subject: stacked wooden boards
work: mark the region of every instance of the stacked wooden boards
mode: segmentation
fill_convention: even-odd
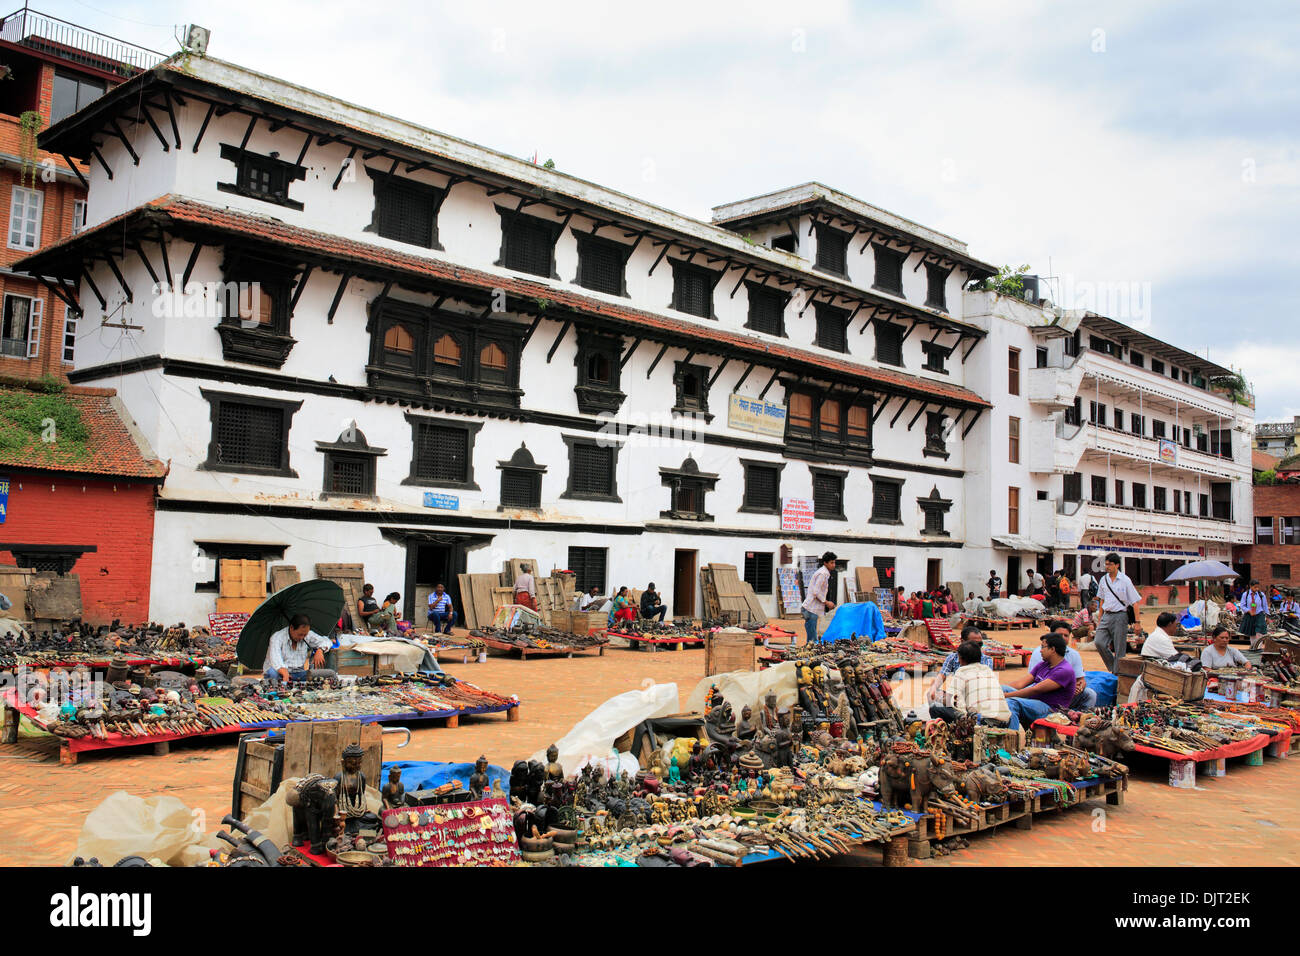
[[[552,613],[567,612],[573,607],[575,574],[553,570],[550,577],[537,577],[538,564],[534,559],[509,559],[504,573],[460,574],[457,579],[460,586],[464,626],[471,629],[490,625],[496,608],[514,602],[514,583],[521,571],[521,565],[526,564],[533,568],[538,612],[547,625],[563,626],[563,620],[556,624],[552,619]]]
[[[364,583],[364,564],[347,564],[318,563],[315,567],[316,578],[333,581],[343,589],[344,607],[355,625],[359,625],[356,611]]]
[[[736,624],[766,623],[769,616],[749,584],[741,580],[734,565],[712,563],[701,568],[701,584],[704,600],[706,617],[713,620],[734,620]]]

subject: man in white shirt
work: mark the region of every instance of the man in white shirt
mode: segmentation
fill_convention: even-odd
[[[579,602],[579,610],[584,611],[590,610],[599,611],[604,602],[604,598],[599,595],[599,586],[593,585],[589,591],[581,594]]]
[[[1086,604],[1095,594],[1095,582],[1091,573],[1085,570],[1079,577],[1078,585],[1081,598],[1081,603]]]
[[[324,668],[324,654],[332,645],[329,639],[311,630],[309,616],[300,613],[291,619],[289,626],[272,634],[268,644],[267,654],[263,668],[263,679],[289,681],[290,679],[301,680],[306,678],[309,651],[315,650],[311,657],[311,667]]]
[[[1171,612],[1162,612],[1157,619],[1156,629],[1144,639],[1141,651],[1141,656],[1147,658],[1154,658],[1163,661],[1168,661],[1180,655],[1172,641],[1178,630],[1177,618]]]
[[[805,600],[802,605],[802,615],[804,620],[807,645],[816,642],[820,616],[830,611],[834,606],[834,602],[828,599],[827,595],[831,570],[835,565],[838,556],[828,551],[821,556],[818,568],[807,583]]]
[[[1141,597],[1127,575],[1120,571],[1120,559],[1117,553],[1112,552],[1105,556],[1106,573],[1098,581],[1098,596],[1100,600],[1102,613],[1096,628],[1095,637],[1096,648],[1108,670],[1115,674],[1118,660],[1125,657],[1129,624],[1128,607],[1140,604]]]

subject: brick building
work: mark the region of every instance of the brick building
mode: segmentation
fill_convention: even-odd
[[[148,619],[155,499],[166,469],[153,456],[112,389],[73,387],[50,395],[38,387],[0,382],[0,538],[0,590],[13,600],[20,617],[26,617],[21,582],[29,577],[15,573],[14,565],[35,575],[56,576],[69,571],[79,577],[83,619],[92,623],[139,622]],[[58,423],[53,430],[38,425],[48,419]],[[71,437],[59,439],[59,426]],[[39,423],[25,427],[23,421]]]
[[[48,375],[63,380],[72,366],[76,340],[76,288],[13,273],[12,262],[78,230],[86,218],[86,165],[36,149],[36,133],[83,107],[142,68],[151,67],[161,55],[25,8],[0,21],[0,217],[7,226],[0,254],[0,377],[37,379]]]
[[[1281,587],[1300,585],[1300,482],[1286,482],[1276,485],[1254,485],[1254,544],[1233,548],[1234,566],[1246,581],[1256,577],[1266,586],[1276,584]]]

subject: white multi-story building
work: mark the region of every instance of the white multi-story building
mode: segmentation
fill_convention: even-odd
[[[968,464],[967,499],[992,502],[990,508],[967,516],[969,577],[983,580],[993,568],[1017,591],[1027,585],[1029,569],[1065,569],[1074,581],[1082,570],[1095,570],[1107,551],[1122,555],[1126,571],[1141,588],[1159,586],[1176,565],[1206,557],[1230,563],[1233,545],[1252,541],[1251,450],[1253,408],[1238,403],[1213,381],[1234,372],[1114,320],[1090,313],[1066,313],[990,292],[966,292],[964,309],[967,320],[988,330],[988,340],[971,360],[967,384],[994,404],[969,438],[989,450],[983,465]]]
[[[965,379],[987,348],[988,326],[966,318],[963,286],[994,271],[955,240],[814,184],[718,208],[708,224],[578,179],[213,59],[181,56],[131,80],[42,134],[42,147],[90,164],[87,228],[24,262],[69,303],[78,291],[83,310],[72,381],[114,385],[157,454],[171,463],[156,515],[152,617],[189,620],[210,609],[222,558],[262,558],[294,565],[308,578],[317,563],[361,563],[380,593],[399,589],[411,614],[435,581],[455,588],[458,571],[497,571],[513,555],[578,572],[580,587],[658,584],[674,614],[699,614],[698,567],[714,561],[737,565],[775,613],[775,571],[787,553],[837,551],[845,568],[869,564],[910,589],[956,578],[972,513],[963,479],[984,452],[978,426],[989,405]]]

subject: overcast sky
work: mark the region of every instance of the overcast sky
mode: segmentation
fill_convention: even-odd
[[[1300,415],[1297,228],[1300,224],[1300,6],[1286,0],[1248,3],[884,3],[664,0],[649,4],[550,2],[318,2],[41,0],[38,9],[165,53],[174,53],[179,20],[211,28],[210,54],[516,155],[553,159],[561,170],[705,220],[714,205],[814,179],[963,240],[978,258],[1058,276],[1058,300],[1087,305],[1246,373],[1256,388],[1260,421]]]

